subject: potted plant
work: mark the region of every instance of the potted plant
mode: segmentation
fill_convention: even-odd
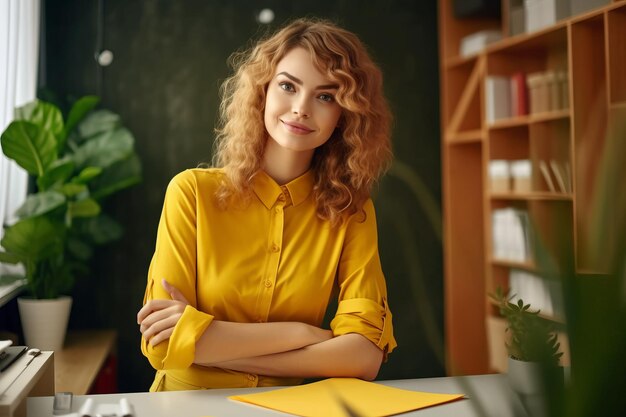
[[[539,315],[540,310],[532,310],[530,304],[525,304],[521,298],[514,302],[515,295],[506,296],[501,288],[497,288],[496,293],[489,296],[497,303],[501,315],[506,319],[507,325],[506,329],[507,337],[506,346],[508,354],[508,377],[512,388],[520,394],[535,394],[544,390],[539,381],[545,380],[546,371],[556,373],[560,359],[563,354],[560,350],[560,344],[553,323]]]
[[[65,119],[57,105],[38,100],[16,109],[15,119],[2,134],[0,139],[3,153],[32,175],[33,191],[16,213],[18,220],[5,228],[5,233],[1,242],[0,263],[22,264],[28,297],[20,297],[17,302],[27,345],[54,351],[62,346],[72,301],[69,295],[77,275],[88,273],[94,246],[109,242],[120,237],[124,229],[102,211],[102,200],[114,193],[141,181],[141,166],[134,149],[134,139],[131,133],[121,125],[119,116],[107,110],[95,110],[100,98],[87,96],[76,101]]]

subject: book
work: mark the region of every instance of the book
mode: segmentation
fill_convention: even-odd
[[[469,56],[480,52],[489,44],[502,39],[502,35],[501,31],[495,30],[485,30],[473,33],[466,36],[461,39],[460,48],[460,56]]]
[[[511,269],[509,273],[509,289],[510,293],[513,297],[512,302],[522,299],[525,304],[530,304],[532,310],[539,310],[545,315],[555,317],[563,317],[562,289],[560,281],[546,278],[531,272],[515,269]]]
[[[551,178],[550,172],[545,161],[540,161],[539,164],[540,170],[545,181],[548,186],[549,191],[553,192],[557,192],[553,182]]]
[[[518,262],[528,262],[532,260],[532,238],[530,220],[528,213],[524,210],[509,208],[497,209],[492,212],[492,225],[493,255],[494,259]]]
[[[562,172],[560,167],[558,163],[554,160],[550,160],[550,167],[558,185],[561,192],[566,193],[568,192],[568,188],[566,184],[566,180],[564,179],[565,173]]]
[[[487,76],[485,82],[486,112],[486,119],[488,124],[493,124],[496,120],[510,118],[511,116],[511,95],[510,78],[503,76]]]
[[[526,84],[526,75],[522,72],[516,72],[510,77],[511,89],[511,116],[515,117],[518,116],[523,116],[528,114],[528,90]]]

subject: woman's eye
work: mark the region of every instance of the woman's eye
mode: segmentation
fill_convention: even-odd
[[[320,94],[319,97],[319,99],[326,102],[330,102],[334,101],[334,97],[332,95],[328,94]]]
[[[280,83],[279,84],[280,88],[286,91],[290,92],[294,92],[295,90],[294,85],[288,82],[282,82]]]

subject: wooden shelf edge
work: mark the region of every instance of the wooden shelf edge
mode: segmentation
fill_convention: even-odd
[[[609,275],[609,272],[605,270],[606,271],[592,270],[594,269],[584,268],[578,268],[577,266],[576,270],[576,274],[580,275],[595,276],[604,276]]]
[[[524,200],[535,201],[539,200],[554,201],[573,201],[573,195],[569,194],[549,192],[533,192],[531,193],[493,193],[489,195],[490,199],[495,200]]]
[[[482,129],[473,130],[460,132],[450,134],[446,134],[445,139],[447,143],[465,143],[482,142],[484,137],[484,133]]]
[[[443,65],[445,69],[452,69],[456,67],[459,67],[472,64],[478,59],[482,52],[480,52],[467,56],[463,56],[459,55],[445,60]]]
[[[529,33],[525,32],[511,37],[504,38],[487,46],[485,50],[487,54],[500,52],[510,48],[521,47],[525,44],[532,44],[533,42],[537,42],[544,37],[549,37],[557,35],[559,31],[563,31],[563,40],[566,41],[567,37],[567,27],[569,20],[567,18],[557,22],[553,25]]]
[[[626,110],[626,101],[620,101],[618,102],[613,102],[609,104],[610,109],[621,110]]]
[[[495,266],[498,266],[521,269],[529,271],[536,271],[536,264],[529,262],[523,262],[504,260],[505,259],[490,258],[489,263]]]
[[[569,18],[569,22],[572,24],[581,22],[587,20],[601,17],[604,13],[626,6],[626,1],[618,1],[616,2],[612,2],[591,10],[590,10]]]
[[[569,118],[571,115],[571,109],[565,109],[553,111],[527,115],[498,120],[487,126],[491,130],[521,127],[530,124],[546,122]]]

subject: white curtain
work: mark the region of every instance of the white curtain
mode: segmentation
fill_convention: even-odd
[[[0,132],[4,131],[12,120],[15,108],[35,99],[36,95],[40,18],[40,0],[0,0]],[[0,219],[2,225],[11,224],[15,219],[13,215],[15,211],[23,202],[26,196],[28,178],[26,172],[12,161],[7,159],[2,152],[0,156]],[[0,227],[0,238],[4,235],[3,227]],[[4,266],[0,264],[0,274],[5,271]]]

